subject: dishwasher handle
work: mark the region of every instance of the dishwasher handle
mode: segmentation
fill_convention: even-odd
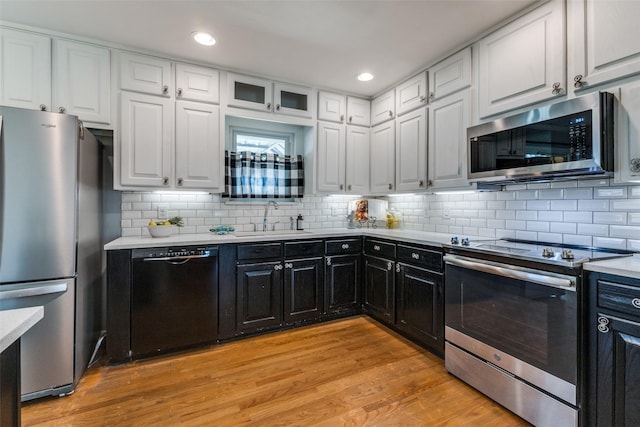
[[[575,290],[576,286],[576,281],[568,276],[558,277],[548,274],[542,271],[528,269],[511,266],[506,267],[483,261],[450,255],[447,255],[443,257],[445,263],[467,269],[533,283],[545,286],[549,286],[569,290]]]
[[[181,265],[186,263],[193,259],[197,259],[215,257],[215,254],[203,254],[201,255],[194,255],[171,257],[144,258],[141,260],[144,262],[148,262],[165,261],[175,265]]]

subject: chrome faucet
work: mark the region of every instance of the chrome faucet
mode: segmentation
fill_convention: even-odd
[[[265,207],[263,222],[263,232],[266,232],[268,229],[268,222],[267,218],[269,210],[270,205],[273,204],[275,210],[279,209],[278,208],[278,203],[274,201],[268,201]]]

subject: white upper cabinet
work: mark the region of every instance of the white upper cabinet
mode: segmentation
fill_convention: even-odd
[[[631,84],[623,86],[620,92],[620,100],[618,112],[617,139],[617,146],[615,156],[616,161],[614,178],[616,182],[640,182],[640,84],[636,82]]]
[[[175,87],[177,100],[194,101],[215,104],[219,104],[220,100],[219,85],[219,71],[208,68],[199,66],[177,63],[176,68]]]
[[[345,173],[346,185],[345,189],[347,193],[364,195],[369,193],[369,160],[370,129],[365,127],[347,126],[346,145],[346,169]]]
[[[370,122],[371,110],[370,108],[371,104],[369,100],[362,99],[350,97],[347,97],[347,122],[348,124],[364,126],[370,126]]]
[[[426,189],[427,183],[427,113],[426,109],[421,109],[414,112],[399,116],[396,123],[396,191],[409,191],[422,190]]]
[[[372,194],[387,194],[395,189],[395,170],[396,164],[395,149],[396,127],[395,121],[388,121],[371,128],[370,147],[370,189]]]
[[[96,123],[109,124],[111,115],[111,98],[110,83],[111,79],[110,56],[110,51],[106,48],[63,40],[54,40],[54,62],[53,75],[55,83],[53,89],[53,110],[75,115],[86,121]]]
[[[171,61],[148,56],[120,52],[120,89],[127,90],[168,97],[172,96],[172,93],[174,89],[171,85]]]
[[[344,123],[346,116],[346,97],[343,95],[327,92],[319,92],[318,97],[318,120],[331,121],[331,122]]]
[[[395,118],[395,90],[393,89],[375,98],[371,103],[371,125],[373,126],[391,119]]]
[[[120,183],[125,186],[146,187],[164,187],[169,188],[171,184],[173,153],[173,102],[165,98],[129,92],[121,92],[121,117],[120,172]]]
[[[436,188],[455,188],[467,186],[467,139],[466,130],[471,122],[471,103],[470,90],[465,90],[438,100],[432,103],[429,108],[429,122],[428,165],[429,187]]]
[[[567,3],[568,17],[568,50],[569,85],[575,90],[586,88],[633,74],[640,73],[640,26],[637,21],[640,16],[640,1],[631,1],[571,0]]]
[[[39,35],[0,27],[0,59],[2,63],[0,70],[0,100],[3,105],[32,109],[42,109],[51,110],[51,38]]]
[[[339,193],[345,191],[345,169],[346,165],[345,158],[345,126],[338,124],[327,122],[319,122],[318,127],[317,150],[317,190],[321,192]]]
[[[220,140],[219,106],[185,101],[176,101],[175,162],[175,187],[180,188],[191,188],[217,190],[222,190],[224,181],[222,173],[224,165],[222,147]]]
[[[477,42],[478,62],[478,111],[480,119],[517,108],[565,95],[566,88],[564,2],[558,0],[552,0]]]
[[[396,113],[398,116],[423,106],[427,104],[427,94],[428,90],[427,83],[427,76],[426,72],[423,72],[398,86],[395,91],[396,99]]]
[[[313,90],[309,88],[273,82],[265,79],[229,73],[227,77],[227,86],[228,106],[237,107],[260,111],[271,112],[309,118],[313,118],[315,101]]]
[[[436,101],[448,95],[471,86],[471,67],[472,59],[470,46],[444,60],[429,69],[429,102]]]

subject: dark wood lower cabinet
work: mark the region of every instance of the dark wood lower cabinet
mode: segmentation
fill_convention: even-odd
[[[362,305],[360,279],[361,259],[361,255],[340,255],[338,256],[327,256],[325,262],[325,313],[328,315],[338,315],[361,310]]]
[[[236,306],[237,312],[237,333],[249,333],[279,327],[282,322],[282,280],[283,266],[281,262],[269,262],[256,264],[238,265],[236,269],[236,280],[237,302]]]
[[[21,340],[19,338],[0,353],[0,426],[5,427],[19,427],[21,424],[21,405],[20,344]]]
[[[313,259],[291,260],[284,262],[284,322],[289,323],[318,319],[323,310],[323,258],[311,258]]]
[[[365,278],[364,308],[367,313],[380,320],[387,323],[394,324],[395,318],[395,270],[394,272],[395,262],[387,259],[365,256],[364,260]]]

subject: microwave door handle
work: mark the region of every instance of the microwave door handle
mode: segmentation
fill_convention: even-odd
[[[455,257],[447,256],[445,259],[446,263],[467,269],[519,280],[535,283],[540,285],[547,286],[569,290],[575,290],[575,283],[568,279],[560,278],[534,272],[516,270],[505,267],[496,266],[487,264],[481,262],[462,259]]]

